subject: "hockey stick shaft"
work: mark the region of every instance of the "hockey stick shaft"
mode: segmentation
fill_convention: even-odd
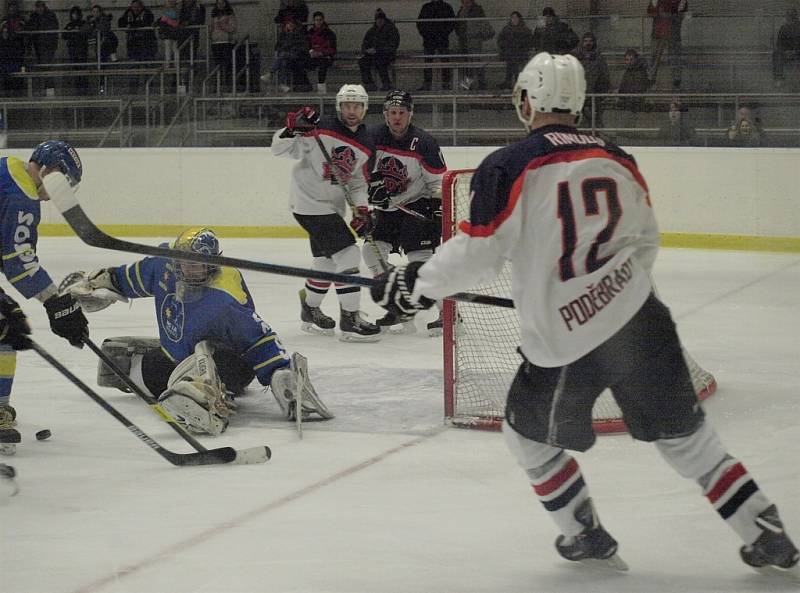
[[[30,340],[32,349],[73,384],[81,390],[107,412],[116,419],[143,443],[155,451],[165,459],[176,466],[186,466],[220,464],[234,462],[237,458],[237,453],[232,447],[227,447],[186,454],[175,453],[166,449],[143,431],[108,402],[83,382],[43,348],[34,341]]]
[[[208,450],[183,428],[176,421],[156,400],[146,393],[108,356],[90,339],[86,338],[85,343],[98,357],[107,366],[124,382],[129,389],[147,403],[151,410],[162,419],[178,434],[196,450],[202,452]]]
[[[216,256],[131,242],[113,237],[105,233],[90,220],[73,194],[51,195],[52,200],[70,226],[82,241],[91,246],[106,249],[156,257],[161,257],[213,265],[231,267],[265,273],[303,278],[312,278],[320,280],[369,287],[375,284],[375,279],[304,268],[259,262],[224,256]],[[513,300],[509,299],[472,293],[457,293],[448,297],[453,300],[509,308],[514,308]]]
[[[333,161],[328,151],[316,130],[312,133],[315,140],[328,165],[330,170],[342,189],[347,203],[350,207],[352,212],[356,212],[356,206],[349,188],[337,165]],[[388,263],[376,243],[370,231],[363,237],[370,246],[374,252],[383,272],[386,272],[390,269]]]

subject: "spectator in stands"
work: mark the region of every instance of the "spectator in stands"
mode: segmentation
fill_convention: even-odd
[[[151,10],[143,5],[142,0],[132,0],[129,6],[117,21],[118,28],[127,28],[127,55],[129,60],[136,61],[153,61],[157,59],[158,47],[157,40],[153,28],[155,19]]]
[[[234,44],[234,36],[237,30],[237,21],[234,11],[231,6],[229,0],[216,0],[211,16],[210,38],[212,54],[215,65],[219,66],[225,86],[231,85],[232,51]]]
[[[282,30],[276,42],[276,57],[272,67],[272,73],[276,74],[280,92],[286,93],[293,89],[305,93],[311,90],[311,86],[306,74],[306,63],[309,53],[309,42],[305,29],[298,24],[291,16],[287,16]]]
[[[506,72],[505,79],[500,88],[511,89],[514,85],[520,71],[530,59],[533,48],[533,33],[525,23],[520,12],[514,10],[510,15],[509,23],[502,29],[498,36],[497,43],[500,58],[506,62]]]
[[[457,20],[455,29],[459,42],[459,51],[463,54],[483,54],[483,43],[493,38],[495,33],[491,23],[487,20],[483,7],[472,0],[461,0],[461,6],[457,14]],[[463,78],[461,82],[461,87],[466,90],[470,90],[476,77],[478,82],[478,89],[482,90],[486,88],[485,70],[482,66],[476,69],[465,69]]]
[[[677,90],[681,85],[681,58],[682,48],[681,31],[683,19],[688,9],[687,0],[650,0],[647,12],[653,19],[651,38],[652,68],[650,78],[655,81],[665,48],[669,53],[672,78],[672,87]]]
[[[112,16],[105,13],[103,8],[98,5],[93,5],[90,14],[86,19],[90,29],[89,42],[90,51],[99,56],[102,62],[113,61],[117,61],[117,50],[119,41],[117,36],[111,29]],[[99,42],[99,48],[96,46]]]
[[[304,24],[308,22],[309,8],[304,0],[283,0],[281,3],[282,5],[273,21],[283,28],[286,22],[287,18],[291,17],[297,24]]]
[[[689,125],[685,115],[686,111],[682,106],[679,100],[675,99],[670,104],[668,115],[668,120],[660,128],[658,135],[659,143],[665,146],[688,146],[695,144],[694,131]]]
[[[395,60],[400,41],[399,32],[396,26],[386,15],[382,9],[378,8],[375,13],[373,26],[367,31],[363,39],[361,48],[362,56],[359,60],[359,66],[361,73],[362,83],[368,91],[377,89],[372,74],[372,69],[376,70],[381,81],[380,89],[386,91],[392,90],[392,84],[389,72],[389,67]]]
[[[585,32],[581,39],[580,45],[571,52],[581,63],[584,69],[586,81],[586,94],[601,94],[608,93],[610,89],[610,79],[608,65],[598,48],[595,35],[591,32]],[[602,113],[604,97],[587,98],[583,110],[583,119],[584,125],[596,127],[603,127]],[[594,105],[594,120],[591,116]]]
[[[579,39],[576,33],[570,28],[568,24],[560,20],[553,7],[544,7],[542,14],[545,23],[544,26],[536,27],[534,31],[534,43],[535,53],[544,52],[555,54],[567,54],[577,47]]]
[[[200,26],[206,24],[206,8],[194,0],[180,0],[179,21],[183,37],[179,40],[179,45],[183,43],[188,37],[193,40],[183,48],[181,58],[185,60],[189,60],[191,56],[198,57],[200,54]]]
[[[430,0],[423,5],[418,16],[417,29],[423,40],[423,53],[428,56],[437,55],[446,55],[450,53],[449,42],[449,37],[455,28],[455,20],[428,22],[419,22],[425,19],[451,19],[455,17],[455,13],[451,5],[443,0]],[[424,81],[420,91],[430,91],[432,87],[432,68],[424,68],[423,73]],[[451,87],[451,69],[444,67],[441,71],[442,88],[448,91]],[[432,63],[435,58],[425,57],[425,63]],[[448,61],[446,57],[441,59],[442,63]]]
[[[653,82],[648,75],[647,65],[635,49],[631,48],[626,51],[624,55],[625,70],[621,79],[618,89],[618,93],[623,94],[633,94],[646,93],[651,87]],[[618,106],[620,110],[636,113],[645,109],[645,97],[621,97],[618,101]]]
[[[747,107],[740,107],[736,115],[736,119],[732,122],[727,135],[730,146],[739,147],[757,147],[762,146],[764,140],[763,133],[759,120],[754,115],[751,109]]]
[[[164,62],[168,67],[171,62],[177,62],[178,58],[178,45],[183,36],[179,20],[177,4],[177,0],[165,0],[164,9],[155,26],[162,41],[164,46]]]
[[[26,28],[26,24],[19,11],[19,5],[12,0],[8,5],[7,15],[0,25],[0,90],[6,96],[14,96],[22,93],[24,85],[22,80],[10,78],[10,74],[20,71],[24,63],[25,51],[25,38],[22,33]]]
[[[36,61],[40,64],[50,64],[55,62],[55,54],[58,47],[58,43],[59,35],[58,31],[60,28],[58,20],[54,12],[49,9],[43,0],[37,0],[34,5],[34,12],[30,17],[27,24],[27,30],[35,33],[31,35],[31,43],[34,49]]]
[[[313,23],[308,29],[307,33],[309,41],[309,59],[306,66],[310,70],[317,70],[318,74],[317,92],[322,93],[327,92],[326,81],[327,72],[333,63],[337,50],[337,36],[329,27],[322,12],[317,10],[312,17]]]
[[[80,7],[74,6],[70,9],[69,16],[69,21],[65,27],[65,31],[62,35],[67,47],[68,57],[69,62],[75,64],[82,64],[88,61],[89,47],[89,38],[91,31],[91,27],[87,21],[83,18],[83,12]],[[80,95],[88,94],[89,90],[89,81],[87,76],[74,76],[74,84],[75,94]]]
[[[773,53],[773,75],[778,86],[781,86],[784,80],[784,70],[787,59],[787,53],[790,52],[794,53],[795,57],[800,57],[800,20],[796,9],[789,9],[786,15],[786,21],[780,28],[777,34],[775,47]]]

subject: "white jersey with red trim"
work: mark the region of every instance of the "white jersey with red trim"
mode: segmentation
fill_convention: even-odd
[[[610,338],[637,312],[652,290],[650,274],[657,252],[659,235],[646,184],[632,156],[601,139],[580,133],[570,125],[541,127],[522,141],[492,153],[482,163],[472,178],[470,219],[459,224],[460,232],[448,242],[421,268],[413,293],[437,299],[493,279],[509,260],[512,266],[512,294],[521,322],[522,352],[534,364],[545,367],[563,366],[580,358]]]
[[[391,204],[407,205],[421,198],[428,198],[440,195],[442,177],[446,168],[439,145],[433,137],[421,128],[411,125],[402,138],[395,138],[386,124],[381,124],[369,128],[376,149],[374,171],[382,176]],[[384,210],[395,211],[396,207],[390,206]]]
[[[304,215],[326,215],[336,213],[344,217],[346,213],[346,199],[339,180],[346,184],[354,203],[358,206],[366,206],[368,199],[367,188],[374,150],[365,125],[361,124],[354,133],[336,118],[328,118],[320,121],[313,133],[319,136],[336,168],[333,174],[313,135],[292,137],[281,137],[286,128],[281,128],[274,134],[271,148],[273,155],[300,160],[293,168],[290,189],[290,206],[293,213]]]

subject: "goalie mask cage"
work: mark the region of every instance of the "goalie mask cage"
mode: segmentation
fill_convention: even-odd
[[[499,430],[502,424],[508,389],[522,360],[517,348],[521,342],[519,317],[515,309],[444,300],[443,340],[445,417],[454,426],[492,430]],[[445,241],[455,234],[457,222],[468,218],[470,202],[470,182],[474,169],[450,170],[444,175],[442,187],[443,237]],[[625,432],[626,428],[621,417],[621,411],[607,389],[596,401],[593,411],[594,430],[599,433]],[[471,288],[472,292],[511,299],[511,264],[507,264],[499,276],[490,283]],[[702,400],[716,390],[714,377],[699,367],[684,350],[684,354],[696,391]]]

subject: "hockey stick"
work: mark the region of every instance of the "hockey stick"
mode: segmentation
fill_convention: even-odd
[[[339,184],[343,191],[347,203],[350,207],[352,212],[355,213],[357,209],[351,193],[337,165],[333,163],[332,159],[329,153],[315,129],[312,134],[330,169],[331,173]],[[375,254],[383,272],[386,272],[390,270],[388,263],[375,242],[370,231],[363,237],[373,250]]]
[[[271,457],[271,451],[269,447],[263,446],[237,451],[231,447],[225,447],[184,454],[176,453],[166,449],[144,432],[103,398],[88,386],[45,350],[34,341],[30,340],[32,349],[36,351],[40,356],[128,429],[137,438],[172,464],[178,466],[188,466],[222,464],[228,463],[241,464],[262,463]]]
[[[110,236],[97,227],[85,213],[65,179],[66,191],[51,191],[47,188],[52,201],[72,229],[83,242],[94,247],[143,255],[181,260],[219,266],[224,266],[265,273],[304,278],[312,278],[320,280],[369,287],[375,284],[375,279],[358,276],[354,276],[291,266],[280,265],[228,257],[210,255],[131,242]],[[513,300],[500,297],[462,292],[446,297],[453,300],[509,308],[514,308]],[[62,174],[54,172],[44,177],[45,181]]]

